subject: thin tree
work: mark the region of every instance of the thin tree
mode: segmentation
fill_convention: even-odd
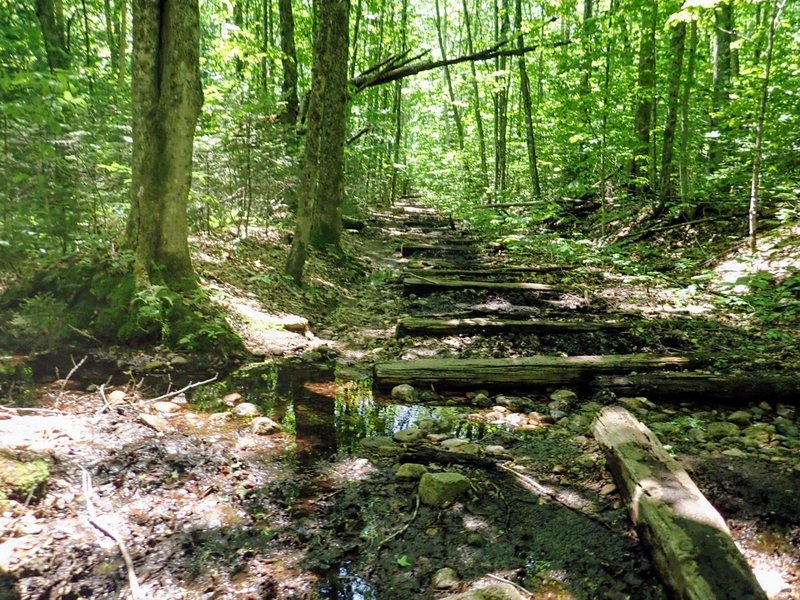
[[[47,59],[50,69],[68,69],[70,64],[70,54],[68,46],[63,6],[62,0],[36,0],[35,8],[37,17],[42,31]]]
[[[488,190],[488,170],[485,135],[481,110],[481,101],[475,62],[470,62],[471,78],[474,110],[478,136],[481,179],[482,189]],[[462,0],[463,17],[466,30],[467,42],[467,49],[470,54],[474,53],[474,47],[471,21],[467,4],[467,0]]]
[[[770,23],[759,106],[754,155],[753,160],[750,198],[748,218],[749,232],[749,245],[751,252],[755,252],[757,248],[757,232],[759,201],[763,155],[764,132],[769,98],[769,88],[775,35],[786,0],[777,0]]]
[[[521,53],[518,58],[522,104],[524,115],[526,134],[526,141],[532,194],[537,199],[541,197],[541,189],[539,176],[534,126],[532,113],[530,83],[528,75],[525,54]],[[516,0],[515,7],[515,25],[517,36],[517,47],[521,52],[525,47],[522,29],[522,0]]]
[[[690,35],[687,67],[681,94],[681,116],[680,139],[679,168],[679,177],[681,202],[687,215],[692,218],[694,214],[689,173],[689,141],[691,132],[690,125],[689,104],[691,92],[694,84],[696,59],[698,42],[698,34],[697,21],[693,17],[690,27]]]
[[[465,136],[463,123],[455,95],[449,66],[446,62],[447,60],[447,52],[444,39],[443,26],[443,20],[440,8],[440,4],[439,0],[435,0],[435,19],[440,52],[442,59],[445,63],[443,66],[443,72],[446,84],[457,135],[457,141],[459,150],[463,153]]]
[[[651,153],[652,141],[651,137],[653,128],[655,109],[656,63],[656,30],[658,11],[658,6],[656,0],[645,2],[641,12],[641,32],[640,36],[637,99],[634,126],[637,139],[637,144],[634,150],[631,172],[632,177],[640,178],[647,174],[652,189],[655,181],[655,166]],[[649,162],[647,170],[643,168],[645,162]]]
[[[683,19],[674,24],[670,43],[672,55],[668,87],[668,93],[665,124],[664,128],[661,171],[661,179],[659,188],[660,204],[662,208],[672,195],[672,168],[674,153],[674,144],[678,118],[679,106],[680,87],[685,47],[686,23]]]
[[[281,115],[281,120],[291,124],[296,123],[298,117],[299,105],[297,88],[298,82],[297,55],[296,56],[294,19],[291,0],[278,0],[279,11],[281,55],[283,72],[282,89],[282,99],[285,104],[285,108]]]

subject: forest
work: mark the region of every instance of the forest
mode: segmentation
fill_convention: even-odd
[[[53,598],[622,599],[800,599],[800,26],[800,3],[773,0],[0,0],[0,600]]]

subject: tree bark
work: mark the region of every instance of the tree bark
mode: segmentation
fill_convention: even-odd
[[[686,214],[690,219],[694,218],[694,208],[691,204],[692,198],[689,170],[689,140],[690,136],[689,103],[692,88],[694,84],[695,70],[698,40],[697,22],[692,20],[690,28],[690,38],[687,70],[681,95],[681,117],[679,173],[681,202],[685,207]]]
[[[117,59],[117,77],[119,86],[123,86],[125,82],[127,60],[128,14],[128,0],[119,0],[119,31]]]
[[[281,121],[291,124],[297,123],[299,105],[297,88],[298,80],[298,73],[294,29],[294,19],[291,0],[278,0],[281,43],[281,60],[283,69],[282,92],[282,99],[285,104],[285,108],[281,115]]]
[[[440,51],[443,63],[443,71],[454,121],[456,128],[458,148],[463,154],[464,150],[464,128],[460,112],[457,105],[450,70],[447,61],[447,50],[445,44],[443,30],[443,25],[439,0],[435,0],[435,19]],[[466,157],[461,158],[466,162]]]
[[[652,554],[657,571],[677,600],[720,600],[725,599],[766,600],[766,596],[731,537],[725,521],[700,491],[683,468],[666,451],[652,432],[623,408],[616,406],[603,409],[594,424],[594,435],[605,454],[608,466],[622,495],[628,503],[631,518],[641,538]]]
[[[70,65],[70,54],[67,46],[66,33],[62,0],[36,0],[36,13],[42,31],[48,64],[51,70],[59,69],[64,70],[68,69]]]
[[[480,94],[477,77],[477,70],[474,62],[470,62],[471,80],[473,96],[475,117],[478,136],[480,165],[481,171],[481,184],[484,191],[488,190],[489,185],[485,135],[481,110],[481,103]],[[474,47],[471,22],[466,0],[462,0],[462,7],[467,39],[467,50],[469,54],[474,54]]]
[[[507,161],[507,138],[509,79],[506,69],[506,56],[500,54],[496,70],[502,79],[499,86],[499,90],[495,94],[495,178],[494,185],[496,198],[506,189]],[[500,30],[501,39],[507,39],[510,28],[510,24],[508,0],[502,0],[502,13],[499,17],[502,24]]]
[[[534,385],[563,385],[589,383],[596,375],[686,367],[692,363],[688,357],[645,354],[626,355],[571,356],[567,358],[544,356],[504,359],[423,359],[376,363],[374,370],[375,385],[381,389],[404,383],[423,385],[440,385],[452,389],[469,387],[477,389],[483,386],[521,388]]]
[[[680,87],[683,64],[686,30],[686,23],[682,21],[674,25],[671,39],[672,59],[668,89],[667,109],[663,138],[660,192],[660,201],[663,206],[672,195],[672,168],[674,152],[674,141],[678,120]]]
[[[533,124],[531,92],[525,57],[525,53],[520,53],[518,60],[519,73],[526,134],[526,142],[528,158],[529,174],[533,198],[541,198],[541,191],[538,167],[534,125]],[[522,31],[522,0],[516,0],[515,7],[515,25],[517,37],[517,48],[521,52],[525,46]]]
[[[155,282],[178,284],[194,276],[188,246],[187,205],[192,173],[192,154],[194,133],[203,100],[199,68],[199,12],[197,0],[134,0],[134,45],[132,58],[133,157],[132,164],[132,203],[127,228],[127,244],[135,253],[135,273],[138,287],[146,287]]]
[[[716,7],[714,12],[715,26],[715,31],[713,51],[712,95],[711,128],[718,131],[718,136],[712,140],[710,156],[711,160],[711,169],[716,170],[723,157],[725,127],[721,116],[728,99],[732,72],[731,51],[733,16],[733,0],[725,0]]]
[[[658,12],[658,3],[654,0],[644,3],[642,10],[641,31],[639,54],[637,102],[634,127],[637,139],[637,143],[634,154],[631,173],[634,178],[641,178],[647,176],[651,189],[655,189],[655,164],[651,159],[651,137],[653,128],[655,105],[656,67],[656,32]]]

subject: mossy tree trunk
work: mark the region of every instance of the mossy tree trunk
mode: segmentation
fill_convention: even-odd
[[[133,0],[132,98],[133,126],[132,203],[127,228],[127,244],[135,253],[135,273],[138,287],[146,287],[153,283],[184,284],[194,277],[188,246],[187,207],[192,171],[192,154],[194,133],[203,100],[199,69],[199,17],[198,0]]]
[[[70,55],[67,42],[67,38],[62,0],[36,0],[35,5],[36,14],[42,31],[47,59],[50,69],[68,69],[70,65]]]
[[[296,123],[298,117],[299,105],[297,88],[298,72],[295,42],[295,26],[291,0],[278,0],[280,27],[283,75],[282,86],[282,99],[285,103],[285,108],[281,115],[283,121],[290,124]]]

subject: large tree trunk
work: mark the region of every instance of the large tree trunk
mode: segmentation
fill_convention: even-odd
[[[693,20],[690,27],[690,38],[687,70],[681,95],[681,118],[680,141],[679,173],[681,202],[685,207],[686,214],[690,219],[694,217],[695,208],[691,205],[691,189],[689,175],[689,137],[691,133],[689,117],[689,103],[691,91],[694,84],[694,78],[698,41],[697,22]]]
[[[134,44],[132,58],[133,157],[132,162],[132,204],[127,227],[127,244],[135,252],[135,272],[138,286],[145,287],[156,281],[177,283],[194,276],[188,246],[187,205],[192,173],[192,154],[194,133],[203,100],[199,69],[199,17],[198,0],[134,0]]]
[[[42,31],[47,59],[50,69],[68,69],[70,64],[70,55],[67,43],[62,0],[36,0],[36,13]]]
[[[727,102],[731,80],[732,69],[731,52],[733,17],[733,0],[725,0],[715,8],[715,33],[713,51],[713,79],[711,125],[713,129],[724,129],[724,120],[721,119],[723,108]],[[718,167],[723,156],[724,138],[724,132],[720,132],[718,136],[712,139],[711,156],[711,169]]]
[[[348,84],[347,70],[349,49],[349,0],[322,0],[320,4],[320,19],[329,19],[328,43],[323,55],[323,66],[327,74],[327,83],[323,90],[322,125],[318,171],[319,181],[311,235],[312,246],[318,249],[340,248],[342,228],[342,209],[344,201],[344,181],[347,116]]]
[[[281,118],[284,122],[292,124],[296,123],[298,115],[299,105],[297,88],[298,74],[294,30],[294,20],[291,0],[278,0],[281,41],[281,58],[283,70],[282,91],[282,100],[286,103]]]
[[[639,55],[637,102],[634,127],[637,139],[637,144],[634,154],[631,173],[634,178],[647,177],[650,183],[650,188],[654,188],[655,165],[651,157],[651,138],[653,127],[655,108],[656,68],[656,31],[658,11],[658,3],[654,0],[644,4],[641,11],[642,16]],[[647,169],[642,168],[647,162]]]
[[[669,199],[672,194],[672,168],[674,152],[674,141],[677,124],[677,119],[679,108],[679,97],[685,45],[686,23],[682,21],[674,25],[671,41],[673,55],[668,90],[667,109],[663,140],[660,193],[660,201],[663,206]]]
[[[533,119],[532,113],[530,83],[527,71],[525,55],[521,52],[518,58],[518,62],[520,77],[520,85],[525,123],[527,153],[528,151],[529,173],[533,197],[540,198],[541,193]],[[522,52],[525,46],[522,31],[522,0],[516,0],[515,7],[515,25],[517,37],[517,48]]]

